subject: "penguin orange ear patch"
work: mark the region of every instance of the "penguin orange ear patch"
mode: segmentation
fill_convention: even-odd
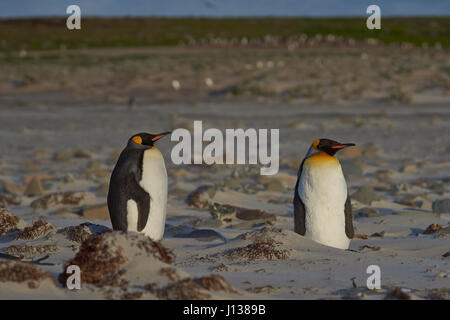
[[[142,138],[139,136],[134,136],[132,139],[132,141],[136,143],[141,145],[142,143]]]
[[[320,141],[318,138],[317,140],[315,140],[312,144],[313,148],[317,150],[317,147]]]

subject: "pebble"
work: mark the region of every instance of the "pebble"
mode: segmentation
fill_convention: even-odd
[[[432,204],[432,209],[434,213],[450,213],[450,199],[442,199],[440,200],[435,200]]]
[[[35,200],[30,204],[33,209],[41,209],[46,210],[59,208],[67,206],[75,206],[79,205],[84,201],[95,199],[95,195],[88,192],[82,192],[67,191],[63,192],[58,192],[52,193],[42,197]]]
[[[18,195],[23,194],[23,193],[25,190],[25,186],[17,184],[12,183],[7,181],[2,181],[0,184],[1,184],[4,190],[5,191],[10,194]]]
[[[92,158],[92,154],[88,151],[83,149],[79,149],[73,152],[73,157],[78,158],[85,158],[90,159]]]
[[[356,200],[364,204],[370,205],[371,203],[380,199],[380,197],[375,193],[373,188],[369,186],[361,186],[356,192],[351,195],[351,198]]]
[[[395,171],[388,169],[385,170],[379,170],[372,174],[372,176],[378,180],[383,182],[387,182],[391,181]]]
[[[269,220],[273,221],[276,220],[276,216],[273,214],[260,210],[256,209],[252,209],[238,208],[237,211],[236,216],[238,219],[245,220]]]
[[[109,210],[107,205],[102,205],[98,206],[93,206],[82,208],[81,213],[83,218],[90,220],[108,220],[110,219]]]
[[[209,185],[204,185],[199,187],[190,194],[189,193],[187,201],[190,207],[191,206],[198,208],[208,208],[211,206],[212,202],[217,190],[215,186]]]
[[[21,204],[22,200],[23,199],[19,196],[11,194],[0,194],[0,208],[5,208],[11,206],[16,206]]]
[[[285,192],[285,190],[284,186],[281,181],[274,179],[274,180],[269,182],[266,186],[268,191],[281,192],[281,193]]]
[[[241,186],[241,184],[239,180],[235,178],[229,177],[228,176],[225,180],[225,186],[231,189],[239,189]]]
[[[400,168],[400,172],[405,173],[414,173],[418,171],[418,169],[416,165],[412,164],[407,164]]]
[[[235,215],[237,211],[237,207],[236,207],[229,205],[224,205],[217,203],[215,203],[211,206],[210,211],[211,215],[216,219],[219,219],[230,218]]]
[[[39,166],[32,161],[33,160],[28,160],[27,162],[26,160],[25,166],[25,170],[30,172],[34,171],[38,171],[39,170]]]
[[[54,160],[58,161],[65,162],[69,161],[72,157],[72,152],[66,151],[59,151],[61,152],[57,152],[54,157]]]
[[[29,183],[28,183],[24,192],[24,195],[30,197],[43,195],[44,193],[40,178],[38,176],[34,176]]]
[[[355,215],[357,217],[378,217],[382,214],[379,211],[373,208],[367,207],[365,207],[358,210]]]

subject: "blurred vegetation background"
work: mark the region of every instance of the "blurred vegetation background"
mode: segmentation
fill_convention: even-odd
[[[365,17],[357,18],[131,18],[81,18],[81,30],[67,30],[65,18],[0,19],[0,105],[73,104],[108,104],[133,105],[170,102],[188,102],[246,100],[273,103],[325,103],[340,104],[360,102],[369,103],[446,103],[450,101],[450,17],[382,18],[380,30],[367,30]]]
[[[5,52],[21,50],[43,50],[93,48],[139,46],[173,46],[183,44],[207,44],[227,41],[241,44],[246,43],[262,44],[269,35],[281,45],[300,36],[304,37],[329,36],[340,37],[357,41],[372,38],[384,44],[405,43],[421,46],[423,45],[449,47],[450,43],[450,17],[382,18],[382,30],[368,30],[365,25],[366,18],[360,18],[82,18],[82,29],[68,32],[64,18],[8,19],[0,20],[0,51]]]

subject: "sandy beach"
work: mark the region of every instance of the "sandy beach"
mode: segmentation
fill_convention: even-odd
[[[5,208],[0,213],[0,297],[27,299],[393,299],[449,299],[450,289],[449,241],[450,227],[449,201],[438,201],[450,198],[450,111],[447,103],[356,103],[340,105],[324,102],[299,104],[243,101],[237,102],[219,101],[192,103],[139,104],[130,109],[124,104],[104,104],[76,106],[32,106],[32,99],[24,106],[9,107],[5,97],[0,112],[0,205]],[[164,137],[158,145],[165,158],[169,179],[168,209],[164,239],[158,245],[139,234],[112,232],[106,205],[106,196],[110,174],[120,151],[130,136],[138,132],[161,132],[182,127],[192,130],[193,120],[202,120],[204,128],[280,128],[280,170],[276,176],[259,176],[259,166],[239,165],[173,165],[169,154],[175,143]],[[357,147],[338,153],[352,199],[356,237],[351,241],[350,250],[340,250],[320,245],[294,233],[292,200],[298,167],[312,141],[318,138],[327,138],[356,143]],[[73,262],[81,266],[83,287],[79,290],[64,289],[64,268]],[[381,270],[381,290],[368,290],[366,268],[377,264]]]

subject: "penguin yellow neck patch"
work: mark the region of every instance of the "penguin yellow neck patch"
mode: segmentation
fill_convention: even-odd
[[[308,158],[305,162],[312,166],[332,165],[336,165],[340,163],[339,162],[337,158],[328,154],[324,152],[320,152],[313,155]]]
[[[139,136],[134,136],[132,139],[132,141],[136,143],[141,145],[142,143],[142,138]]]

